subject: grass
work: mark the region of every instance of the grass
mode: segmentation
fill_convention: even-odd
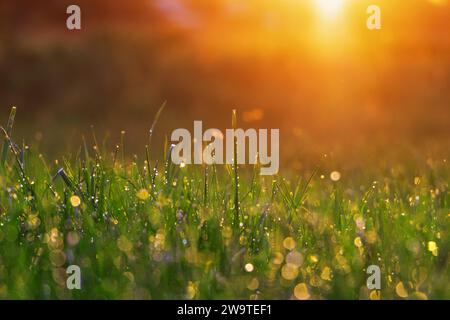
[[[150,146],[146,147],[142,159],[135,156],[129,160],[123,153],[124,138],[112,152],[98,144],[94,134],[92,147],[86,141],[75,155],[51,162],[31,148],[14,143],[13,137],[14,108],[4,134],[0,171],[0,298],[15,299],[251,299],[364,299],[380,297],[384,299],[449,299],[449,245],[448,232],[450,212],[449,163],[438,158],[431,163],[404,165],[386,170],[372,165],[364,172],[334,174],[330,180],[331,168],[321,165],[298,177],[261,177],[257,168],[239,168],[235,166],[194,166],[176,167],[168,161],[169,147],[162,162],[151,161]],[[66,268],[73,264],[80,265],[82,274],[82,290],[66,289]],[[366,288],[366,267],[374,264],[381,268],[381,293]],[[233,114],[233,127],[237,119]]]

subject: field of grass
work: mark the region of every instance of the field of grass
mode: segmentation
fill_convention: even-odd
[[[349,176],[337,169],[320,165],[297,175],[265,177],[258,175],[258,168],[237,168],[230,166],[175,166],[166,160],[150,161],[152,148],[144,148],[140,156],[125,155],[122,140],[113,151],[95,141],[73,149],[73,154],[55,161],[20,142],[20,133],[13,132],[14,109],[4,130],[4,145],[1,151],[0,176],[0,298],[7,299],[276,299],[450,299],[448,230],[450,219],[450,168],[447,159],[430,159],[422,163],[385,169],[370,164],[366,172],[353,173]],[[74,264],[80,266],[82,274],[82,290],[67,290],[66,285],[66,267]],[[366,286],[366,267],[377,264],[381,269],[381,292],[369,291]]]

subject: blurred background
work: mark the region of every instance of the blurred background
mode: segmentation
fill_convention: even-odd
[[[90,136],[90,125],[94,126],[99,139],[107,137],[113,146],[119,139],[121,130],[125,130],[127,147],[130,152],[142,152],[156,111],[165,100],[167,105],[156,127],[154,148],[159,151],[165,136],[175,128],[192,127],[193,120],[203,120],[206,127],[230,128],[232,108],[237,108],[240,127],[280,128],[282,161],[294,161],[306,153],[342,152],[350,160],[363,149],[376,148],[379,156],[403,146],[420,154],[433,145],[448,155],[450,135],[450,1],[444,0],[199,0],[134,0],[124,1],[78,0],[17,1],[3,0],[0,4],[0,118],[5,123],[11,106],[18,106],[17,126],[13,137],[39,143],[41,149],[56,153],[81,145],[81,135]],[[82,13],[82,31],[66,30],[66,7],[71,4],[80,5]],[[366,9],[371,4],[380,5],[382,12],[382,30],[369,31],[366,27]]]

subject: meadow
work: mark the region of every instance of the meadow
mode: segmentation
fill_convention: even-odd
[[[151,137],[142,137],[142,153],[135,155],[126,154],[124,134],[115,147],[99,142],[94,134],[58,160],[48,158],[35,147],[21,143],[20,132],[13,132],[16,109],[12,109],[8,122],[2,129],[3,146],[0,161],[0,298],[5,299],[377,299],[449,299],[449,244],[448,231],[450,215],[450,166],[447,158],[429,158],[420,163],[408,158],[396,166],[382,166],[374,162],[366,164],[366,169],[345,172],[325,161],[300,171],[282,169],[277,176],[260,176],[258,166],[212,165],[173,165],[168,159],[169,147],[167,141],[160,161],[154,160]],[[70,265],[79,265],[82,273],[82,289],[69,291],[66,286],[66,268]],[[370,291],[366,285],[366,267],[377,264],[381,269],[381,290]]]

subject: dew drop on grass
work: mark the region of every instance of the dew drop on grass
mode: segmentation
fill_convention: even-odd
[[[428,298],[426,294],[418,291],[417,291],[412,294],[412,299],[419,300],[428,300]]]
[[[75,231],[69,231],[66,236],[67,243],[71,246],[73,247],[73,246],[77,245],[80,239],[80,238],[77,232]]]
[[[306,300],[310,298],[310,296],[308,288],[306,284],[304,283],[300,283],[296,285],[294,289],[294,295],[297,299],[302,300]]]
[[[430,251],[434,256],[438,256],[438,247],[435,241],[429,241],[428,244],[427,249],[428,247],[428,251]]]
[[[404,286],[403,282],[400,281],[396,286],[395,290],[397,295],[402,298],[407,298],[408,296],[408,294]]]
[[[331,172],[330,177],[331,180],[335,182],[339,181],[341,177],[341,176],[340,172],[336,171],[332,171],[334,172]]]
[[[296,251],[291,251],[286,257],[286,262],[294,265],[298,267],[300,267],[303,263],[303,256],[300,252]]]
[[[288,249],[286,250],[291,250],[295,249],[296,245],[296,244],[295,240],[291,237],[288,237],[283,240],[283,244],[284,248]]]
[[[321,279],[327,281],[331,281],[331,277],[332,273],[330,268],[327,266],[326,266],[322,269],[321,276],[320,274]]]
[[[284,259],[284,257],[282,253],[280,252],[277,252],[273,253],[272,263],[276,265],[281,265],[283,263]]]
[[[379,300],[381,299],[381,295],[379,291],[377,290],[372,290],[369,295],[370,300]]]
[[[137,198],[143,201],[148,199],[149,197],[149,192],[145,189],[140,189],[136,194]]]
[[[359,248],[362,247],[363,243],[362,245],[362,241],[360,237],[356,237],[354,240],[354,245]]]
[[[310,262],[315,263],[316,263],[320,260],[319,259],[317,255],[310,255],[309,260],[310,258]]]
[[[191,281],[190,280],[186,289],[186,297],[189,299],[194,299],[197,293],[197,286]]]
[[[124,252],[128,252],[132,250],[133,246],[131,242],[130,242],[126,236],[122,235],[118,238],[117,242],[117,246],[119,249],[120,250]]]
[[[287,280],[294,280],[298,275],[298,267],[292,264],[288,263],[282,267],[281,272],[282,277]]]
[[[80,198],[76,195],[72,195],[70,199],[70,202],[73,207],[78,207],[81,203],[81,202]]]
[[[253,291],[258,289],[259,287],[259,280],[256,278],[252,278],[248,284],[247,285],[247,289],[251,290]]]

